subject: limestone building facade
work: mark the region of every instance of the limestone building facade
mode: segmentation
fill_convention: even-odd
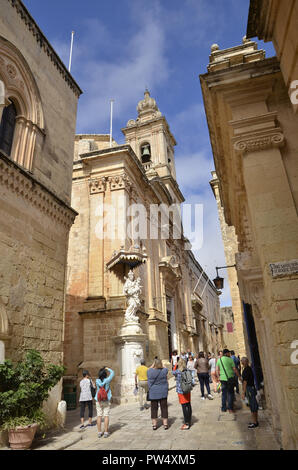
[[[124,279],[131,268],[141,279],[142,291],[141,306],[138,313],[142,330],[145,336],[144,357],[148,364],[158,355],[168,366],[171,352],[177,348],[179,353],[190,349],[195,352],[202,350],[215,352],[222,344],[222,326],[220,322],[218,293],[189,249],[188,242],[184,237],[180,219],[176,217],[184,198],[176,181],[174,151],[175,139],[165,118],[159,110],[155,101],[147,90],[138,105],[138,116],[136,120],[129,120],[123,131],[126,141],[125,145],[109,144],[109,135],[76,135],[73,180],[72,205],[79,214],[71,230],[68,263],[68,285],[65,333],[65,361],[68,375],[80,378],[82,368],[87,368],[95,376],[101,366],[108,365],[116,371],[116,378],[113,382],[113,396],[122,401],[120,378],[124,373],[118,359],[116,338],[124,320],[126,298],[123,292]],[[158,212],[151,211],[158,207]]]
[[[241,45],[222,50],[216,45],[212,46],[207,73],[200,76],[216,172],[219,182],[220,197],[227,225],[235,228],[238,244],[238,251],[235,256],[240,296],[250,345],[258,349],[260,365],[253,354],[257,382],[264,381],[267,407],[276,432],[284,449],[296,449],[298,444],[298,415],[297,362],[293,353],[297,346],[298,330],[297,305],[298,279],[297,261],[298,241],[297,207],[298,141],[297,137],[298,119],[289,96],[288,88],[277,57],[265,59],[265,52],[259,49],[256,43],[244,37]],[[294,15],[296,2],[274,2],[259,2],[276,8],[278,4],[291,4]],[[272,19],[273,11],[264,7],[264,13]],[[289,17],[287,22],[281,20],[285,38],[286,24],[291,24]]]
[[[77,104],[81,91],[21,1],[1,0],[0,7],[0,221],[0,359],[20,360],[27,349],[39,350],[47,362],[63,364],[63,349],[65,278],[69,230],[77,213],[70,207],[73,154]],[[58,402],[61,398],[61,383],[56,388],[48,404],[50,416],[54,418]]]
[[[245,341],[245,332],[241,298],[240,297],[236,267],[234,267],[236,262],[235,257],[238,251],[238,243],[234,226],[228,226],[225,221],[224,214],[220,197],[219,182],[215,170],[212,173],[212,179],[210,182],[211,187],[217,203],[218,212],[223,243],[226,262],[227,267],[227,272],[232,303],[233,321],[233,347],[226,346],[230,349],[234,349],[236,353],[242,357],[247,355],[250,356],[247,346],[247,341]],[[226,331],[225,339],[229,339],[229,345],[231,341],[230,334],[228,336]]]

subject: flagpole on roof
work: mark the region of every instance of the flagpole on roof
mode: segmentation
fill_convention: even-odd
[[[110,149],[112,146],[112,128],[113,112],[113,107],[114,99],[111,99],[110,102]]]
[[[73,45],[74,31],[72,31],[71,36],[71,44],[70,49],[69,64],[68,70],[70,73],[71,69],[72,55]]]

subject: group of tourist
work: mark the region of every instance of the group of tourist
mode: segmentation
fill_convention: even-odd
[[[98,377],[94,383],[90,375],[88,370],[83,370],[83,378],[80,382],[80,396],[79,400],[80,404],[80,414],[81,422],[80,429],[84,429],[84,415],[86,406],[88,406],[88,416],[89,420],[87,427],[93,426],[92,420],[93,412],[93,399],[95,399],[96,405],[97,421],[98,437],[102,437],[107,438],[109,435],[109,419],[111,404],[112,394],[110,386],[112,380],[115,374],[113,370],[107,367],[104,367],[99,370]],[[104,431],[102,431],[102,420],[104,425]]]
[[[176,390],[179,402],[181,404],[184,422],[180,429],[186,430],[191,427],[192,417],[191,392],[196,383],[195,376],[197,374],[201,392],[201,400],[205,399],[205,386],[207,391],[207,398],[213,399],[210,388],[210,383],[213,383],[213,393],[222,393],[221,406],[221,411],[234,413],[235,391],[239,394],[239,379],[242,383],[242,399],[247,398],[251,411],[252,421],[247,427],[252,428],[258,427],[258,407],[253,372],[246,357],[240,358],[235,356],[235,352],[226,349],[219,351],[216,359],[215,354],[200,352],[195,356],[190,350],[178,356],[177,351],[173,351],[171,358],[172,373],[176,380]],[[168,368],[164,367],[160,359],[155,357],[153,364],[148,368],[143,359],[135,372],[135,390],[139,397],[140,411],[150,407],[149,402],[151,403],[151,411],[152,429],[157,430],[158,408],[159,406],[164,429],[168,430],[168,405],[167,401],[169,388],[168,381],[169,373]],[[110,385],[115,374],[113,370],[104,366],[99,372],[98,377],[94,383],[88,371],[83,371],[83,378],[80,383],[81,392],[80,397],[80,405],[81,429],[85,428],[84,421],[85,406],[88,406],[89,418],[88,427],[92,426],[93,398],[96,402],[98,437],[109,437],[109,419],[112,395]],[[104,429],[102,433],[102,419],[104,423]]]

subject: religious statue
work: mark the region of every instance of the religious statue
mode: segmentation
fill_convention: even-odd
[[[136,313],[138,309],[141,305],[141,301],[140,296],[142,291],[141,288],[141,283],[140,285],[141,280],[139,276],[136,280],[134,277],[134,273],[131,269],[128,274],[128,278],[124,277],[125,281],[124,288],[124,294],[126,295],[127,299],[128,306],[125,313],[125,322],[139,322],[139,318],[137,317]]]

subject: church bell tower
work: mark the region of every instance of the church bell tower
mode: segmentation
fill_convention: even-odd
[[[127,121],[127,126],[122,130],[126,139],[126,143],[130,145],[141,162],[149,179],[157,176],[166,181],[171,180],[176,183],[176,173],[174,155],[174,148],[176,141],[170,130],[166,119],[160,111],[154,98],[150,97],[150,92],[146,89],[144,95],[144,99],[140,101],[137,106],[138,118]]]

